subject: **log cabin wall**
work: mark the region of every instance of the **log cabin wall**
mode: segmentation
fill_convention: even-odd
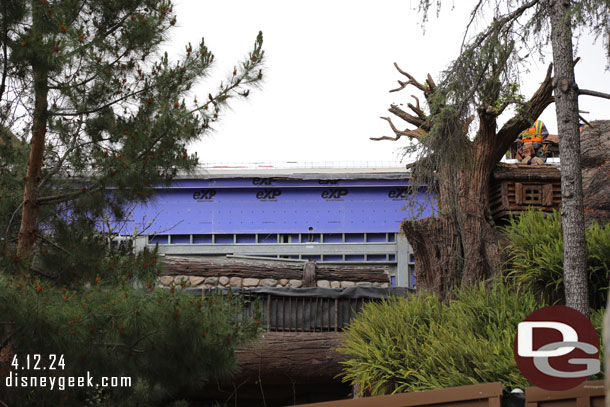
[[[517,215],[523,211],[534,209],[550,212],[560,207],[561,199],[560,171],[555,165],[536,165],[538,166],[515,164],[499,164],[493,173],[490,188],[490,211],[497,223],[503,223],[511,215]]]

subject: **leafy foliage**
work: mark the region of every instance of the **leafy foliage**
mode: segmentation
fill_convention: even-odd
[[[532,293],[496,282],[490,289],[483,284],[457,290],[455,299],[444,305],[433,296],[419,294],[408,299],[392,298],[379,303],[369,303],[353,321],[345,333],[345,341],[339,351],[351,358],[344,363],[343,380],[360,385],[363,392],[378,395],[500,381],[508,388],[524,388],[529,384],[520,373],[514,361],[512,346],[517,324],[538,307],[536,296]]]
[[[344,364],[343,381],[360,385],[363,393],[377,395],[426,390],[499,381],[508,389],[530,387],[529,383],[521,374],[514,360],[513,343],[518,323],[542,305],[536,293],[502,281],[496,281],[488,288],[484,284],[458,289],[453,300],[445,305],[432,295],[419,294],[409,298],[391,298],[378,303],[368,303],[345,332],[344,342],[339,351],[349,358]],[[591,320],[601,338],[604,308],[592,312]],[[602,349],[599,356],[602,363],[604,358]]]
[[[504,228],[510,243],[505,250],[510,259],[508,265],[509,274],[518,283],[531,288],[542,295],[549,304],[565,303],[563,272],[563,239],[560,213],[556,211],[550,217],[539,211],[528,211],[510,220],[510,224]],[[605,305],[610,278],[610,224],[602,227],[594,223],[586,232],[587,252],[587,263],[589,287],[589,304],[592,309],[597,309]]]
[[[176,289],[166,290],[151,288],[136,290],[126,285],[111,288],[100,283],[82,290],[60,289],[39,281],[30,284],[4,277],[0,280],[0,301],[3,305],[3,342],[10,342],[10,353],[4,362],[10,362],[15,354],[23,366],[25,355],[43,354],[43,364],[49,354],[65,355],[65,369],[58,373],[62,376],[83,376],[88,372],[99,380],[101,376],[131,377],[133,383],[140,381],[149,387],[160,386],[168,391],[195,386],[215,377],[225,377],[234,371],[235,365],[234,351],[237,346],[251,339],[257,331],[257,322],[243,319],[239,316],[240,300],[231,295],[203,297],[182,294]],[[40,405],[57,399],[57,393],[45,389],[28,387],[24,389],[6,388],[3,400],[20,405]],[[94,389],[73,389],[62,393],[70,397],[74,406]],[[107,397],[121,397],[130,392],[130,388],[120,389],[108,389]],[[49,375],[51,371],[17,371],[21,375]]]

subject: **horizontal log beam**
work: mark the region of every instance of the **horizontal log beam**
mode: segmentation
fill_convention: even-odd
[[[164,260],[166,275],[187,275],[208,277],[215,276],[220,276],[250,278],[301,279],[303,274],[303,264],[278,264],[255,262],[236,261],[220,259],[207,259],[195,257],[171,257],[167,256]]]
[[[494,170],[491,177],[495,180],[506,180],[529,181],[556,181],[560,180],[561,176],[559,169],[553,165],[535,165],[537,166],[520,164],[499,164]]]
[[[245,346],[236,352],[239,370],[234,379],[237,382],[250,378],[264,378],[265,383],[270,384],[274,379],[285,384],[287,377],[293,380],[304,379],[308,381],[318,381],[322,383],[333,380],[335,376],[341,372],[340,362],[348,359],[343,355],[339,354],[335,349],[341,345],[340,334],[331,332],[327,333],[300,333],[268,332],[261,335],[260,341],[249,346]]]
[[[198,257],[183,257],[165,256],[164,261],[166,275],[178,275],[201,276],[205,277],[220,276],[249,278],[298,279],[303,279],[303,273],[304,263],[290,263],[220,259],[209,259]],[[331,265],[316,265],[316,280],[346,281],[389,282],[389,268],[377,266]]]

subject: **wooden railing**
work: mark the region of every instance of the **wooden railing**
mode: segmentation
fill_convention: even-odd
[[[421,406],[448,407],[501,407],[503,392],[501,382],[494,383],[448,388],[443,389],[354,399],[300,405],[295,407],[374,407],[378,406],[391,407],[417,407]],[[526,407],[605,407],[605,399],[604,380],[588,381],[572,389],[564,391],[549,391],[534,387],[526,389],[525,398],[518,400],[513,399],[510,404],[515,406],[520,405]]]

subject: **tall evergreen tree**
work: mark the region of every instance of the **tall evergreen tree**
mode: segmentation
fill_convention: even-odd
[[[148,0],[87,2],[83,1],[27,1],[7,0],[2,3],[2,40],[3,58],[0,124],[29,145],[24,187],[17,247],[17,255],[27,263],[41,234],[40,221],[43,207],[54,206],[56,210],[70,209],[74,213],[92,212],[99,215],[101,209],[131,199],[146,199],[150,194],[150,186],[168,181],[179,171],[191,171],[197,163],[196,157],[187,153],[186,146],[206,132],[230,97],[238,94],[247,95],[247,88],[261,79],[262,39],[260,35],[247,59],[238,66],[216,92],[198,101],[190,92],[194,84],[208,72],[214,57],[202,41],[196,46],[186,45],[182,57],[171,63],[167,55],[158,55],[158,47],[176,21],[170,1]],[[10,171],[8,162],[4,162],[3,171]],[[113,194],[101,193],[110,188],[114,190]]]
[[[586,262],[586,250],[584,208],[584,198],[580,160],[580,140],[578,98],[578,90],[574,70],[574,59],[572,41],[572,16],[570,15],[571,1],[554,1],[547,2],[551,28],[551,42],[555,69],[554,90],[556,114],[560,143],[562,207],[562,226],[564,242],[564,273],[566,305],[578,310],[585,315],[589,316],[588,277]]]
[[[257,326],[239,316],[235,298],[207,298],[179,295],[180,286],[164,292],[155,287],[160,268],[155,251],[133,252],[128,242],[118,244],[113,239],[112,220],[126,217],[129,202],[144,202],[152,196],[152,186],[168,184],[177,173],[194,170],[198,157],[187,152],[187,145],[208,132],[231,97],[246,97],[262,78],[262,34],[258,35],[253,48],[216,89],[199,100],[192,90],[208,72],[215,58],[202,41],[196,46],[188,44],[175,62],[158,50],[177,21],[170,0],[3,0],[0,5],[0,204],[0,294],[3,310],[0,325],[0,373],[3,381],[11,369],[21,374],[25,354],[65,355],[65,369],[52,375],[80,376],[89,371],[94,375],[130,376],[146,396],[156,393],[150,389],[174,390],[227,374],[235,367],[234,347],[253,337]],[[134,389],[94,390],[86,388],[54,393],[47,388],[1,388],[0,401],[13,405],[83,405],[85,398],[96,396],[126,403]],[[29,368],[27,375],[45,374]]]

